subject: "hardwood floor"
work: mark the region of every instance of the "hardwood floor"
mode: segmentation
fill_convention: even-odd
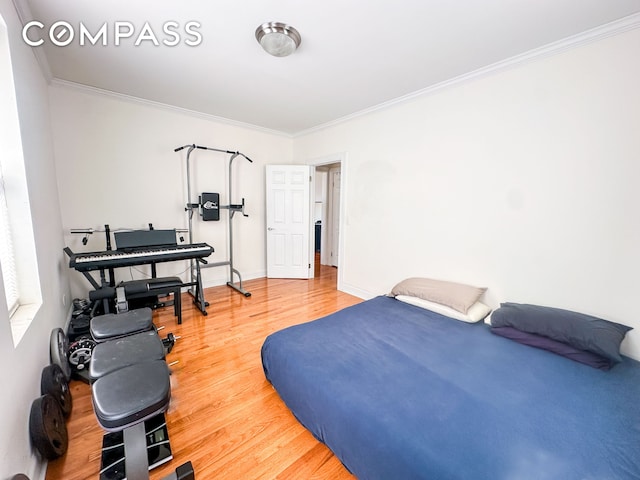
[[[192,461],[197,479],[247,479],[345,480],[354,478],[328,449],[299,424],[264,377],[261,364],[260,349],[265,337],[270,333],[285,327],[318,318],[362,300],[336,290],[336,268],[321,266],[320,275],[310,280],[257,279],[243,282],[244,288],[252,293],[252,297],[245,297],[226,286],[205,289],[205,298],[210,303],[207,316],[203,316],[193,305],[189,296],[183,293],[183,325],[178,325],[170,307],[154,311],[155,326],[166,326],[160,333],[163,338],[169,331],[181,337],[167,358],[168,362],[178,362],[172,369],[172,401],[166,416],[174,460],[149,472],[152,480],[160,479],[188,460]],[[69,435],[69,449],[65,456],[49,463],[45,480],[95,480],[99,478],[100,456],[103,431],[99,426],[92,409],[89,385],[79,381],[72,381],[73,410],[67,424]]]

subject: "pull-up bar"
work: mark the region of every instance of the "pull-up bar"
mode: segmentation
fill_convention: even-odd
[[[229,204],[218,207],[224,209],[228,209],[229,213],[228,231],[229,243],[229,260],[220,262],[209,263],[201,268],[230,265],[228,286],[243,294],[244,296],[248,297],[252,294],[243,289],[241,274],[233,267],[233,235],[232,220],[236,211],[241,211],[244,217],[249,217],[244,212],[245,203],[243,198],[241,204],[231,204],[232,192],[232,166],[233,160],[239,156],[243,157],[252,164],[253,162],[249,157],[238,151],[233,151],[192,144],[188,144],[175,148],[173,152],[178,152],[187,148],[186,162],[187,190],[187,195],[188,201],[185,210],[189,212],[188,219],[189,242],[193,244],[192,222],[193,210],[201,207],[201,200],[197,203],[192,203],[191,186],[190,159],[191,153],[196,149],[206,150],[224,153],[231,155],[229,159],[228,193],[229,197]],[[192,267],[191,272],[192,276],[200,276],[200,265],[196,263],[195,268],[198,272],[194,272],[194,266],[192,261]],[[238,279],[238,285],[234,281],[234,273]],[[205,298],[200,293],[195,298]]]
[[[194,149],[198,149],[214,151],[224,153],[235,155],[240,155],[247,159],[249,162],[253,163],[253,161],[245,155],[238,151],[232,151],[196,145],[195,144],[185,145],[174,149],[174,153],[182,150],[185,148],[190,148],[191,152]]]

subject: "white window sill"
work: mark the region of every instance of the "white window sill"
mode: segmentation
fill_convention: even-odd
[[[30,304],[20,305],[11,317],[10,320],[14,347],[17,346],[23,337],[30,325],[40,308],[41,303]]]

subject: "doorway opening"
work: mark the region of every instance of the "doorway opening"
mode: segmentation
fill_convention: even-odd
[[[342,160],[333,156],[332,161],[315,164],[315,188],[312,206],[312,221],[314,225],[315,240],[314,245],[314,276],[319,276],[322,269],[329,267],[338,269],[337,281],[340,286],[340,274],[339,270],[341,250],[340,233],[341,218]]]

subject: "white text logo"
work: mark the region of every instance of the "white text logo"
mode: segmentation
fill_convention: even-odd
[[[111,44],[118,46],[122,44],[132,42],[135,47],[144,44],[162,45],[170,47],[178,45],[182,42],[189,46],[196,46],[202,43],[202,35],[199,30],[201,26],[200,22],[192,21],[185,23],[183,27],[176,21],[167,21],[159,28],[154,29],[147,21],[139,30],[131,22],[123,21],[117,21],[112,24],[105,23],[96,30],[90,31],[81,21],[76,28],[67,21],[57,21],[46,29],[43,23],[35,20],[27,23],[22,30],[23,40],[30,46],[39,46],[45,43],[44,37],[49,39],[56,46],[63,47],[71,44],[75,40],[80,46],[99,44],[105,46]]]

